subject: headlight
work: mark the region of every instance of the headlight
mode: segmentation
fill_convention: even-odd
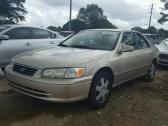
[[[57,68],[55,69],[47,69],[42,72],[42,77],[55,78],[64,78],[68,79],[79,78],[83,76],[85,71],[85,68]]]
[[[55,78],[64,78],[66,70],[67,69],[63,69],[59,68],[61,69],[47,69],[42,72],[42,76],[44,77]]]

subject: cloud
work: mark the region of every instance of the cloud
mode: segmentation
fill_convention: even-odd
[[[147,27],[148,25],[149,18],[150,8],[152,1],[153,0],[140,0],[142,1],[136,0],[83,0],[81,1],[77,0],[73,0],[73,13],[72,17],[75,18],[77,14],[79,9],[82,7],[84,7],[88,4],[93,3],[97,4],[101,7],[103,8],[105,14],[112,23],[116,25],[120,28],[127,29],[131,28],[135,26],[140,26]],[[28,13],[26,16],[26,21],[22,23],[24,23],[32,25],[42,26],[47,27],[45,26],[53,25],[57,26],[65,24],[69,19],[69,0],[27,0],[25,4],[25,6],[27,9]],[[163,25],[159,25],[157,22],[160,16],[160,7],[163,6],[159,1],[160,0],[155,0],[154,3],[154,10],[152,24],[158,27],[166,27],[167,25],[168,24]]]

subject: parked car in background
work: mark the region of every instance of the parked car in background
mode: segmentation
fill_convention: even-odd
[[[160,44],[156,45],[157,49],[158,47],[159,53],[159,58],[158,62],[159,60],[158,64],[162,66],[168,66],[168,39],[163,40]]]
[[[43,48],[53,47],[57,45],[62,41],[66,39],[57,33],[46,29],[28,26],[20,25],[0,25],[0,69],[4,69],[5,66],[9,64],[13,56],[14,56],[17,54],[27,51]]]
[[[158,51],[156,47],[152,44],[140,33],[132,31],[127,31],[106,29],[98,30],[86,30],[79,33],[71,37],[65,41],[59,44],[58,48],[54,48],[32,51],[33,52],[23,53],[18,55],[13,58],[11,65],[6,67],[6,76],[9,84],[14,90],[29,96],[40,99],[48,101],[65,102],[72,102],[81,100],[88,99],[90,106],[95,108],[99,108],[104,107],[108,100],[110,96],[113,87],[117,86],[125,82],[136,78],[141,77],[146,81],[151,81],[154,79],[158,55]]]

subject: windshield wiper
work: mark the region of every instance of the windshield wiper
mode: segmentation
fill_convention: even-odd
[[[66,47],[71,47],[68,45],[66,45],[62,43],[61,43],[57,46]]]
[[[87,46],[81,45],[71,45],[71,47],[76,48],[89,49],[94,49],[92,48]]]

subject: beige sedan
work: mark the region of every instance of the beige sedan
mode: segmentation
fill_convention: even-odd
[[[155,46],[148,41],[143,35],[137,32],[131,31],[127,31],[107,29],[100,29],[98,30],[88,30],[82,31],[61,43],[58,47],[34,51],[20,54],[14,57],[11,64],[6,69],[6,74],[9,85],[16,91],[29,96],[40,99],[48,101],[63,102],[72,102],[87,99],[91,107],[98,108],[104,107],[108,100],[110,95],[111,95],[112,87],[117,86],[125,82],[142,76],[145,81],[151,81],[154,79],[156,67],[157,63],[158,51]]]

